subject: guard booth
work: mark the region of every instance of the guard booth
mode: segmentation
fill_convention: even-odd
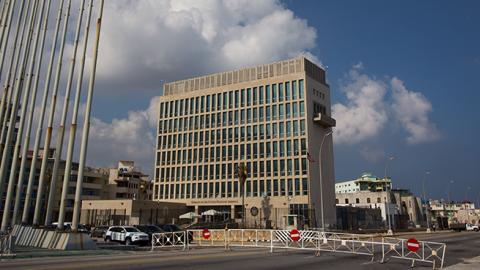
[[[298,227],[298,215],[294,214],[289,214],[284,216],[284,229],[288,230],[297,229]]]

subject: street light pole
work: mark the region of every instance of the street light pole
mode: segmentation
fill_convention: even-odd
[[[390,189],[389,191],[387,187],[387,193],[386,209],[387,220],[388,226],[388,230],[387,234],[389,235],[393,235],[393,232],[391,224],[390,209],[389,210],[391,187],[391,181],[390,183]],[[385,182],[387,178],[387,173],[388,161],[394,160],[395,158],[394,156],[390,156],[386,161],[385,165],[384,178]]]
[[[455,183],[454,182],[454,180],[450,180],[448,186],[448,191],[447,189],[448,193],[447,195],[448,197],[448,204],[452,203],[451,202],[451,188],[450,190],[451,186],[450,188],[451,184]]]
[[[430,228],[429,211],[429,202],[427,205],[426,197],[425,184],[427,175],[431,174],[430,173],[429,171],[426,171],[424,175],[422,183],[423,195],[423,200],[425,204],[425,209],[427,225],[427,233],[429,233],[431,232]]]
[[[319,152],[319,160],[318,158],[319,166],[319,181],[320,185],[321,207],[321,218],[322,222],[321,223],[322,227],[322,231],[325,231],[324,212],[324,204],[323,200],[324,200],[323,192],[322,165],[321,166],[322,158],[322,150],[324,142],[326,137],[332,134],[332,133],[331,129],[329,132],[325,133],[322,139]]]

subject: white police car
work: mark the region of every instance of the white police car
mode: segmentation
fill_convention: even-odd
[[[137,244],[145,244],[149,242],[148,234],[144,233],[140,231],[136,228],[132,226],[110,226],[105,235],[105,241],[107,242],[112,241],[125,243],[126,245]]]

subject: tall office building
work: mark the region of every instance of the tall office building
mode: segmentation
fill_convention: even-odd
[[[310,225],[320,227],[323,202],[325,225],[335,225],[334,168],[331,129],[336,123],[331,117],[329,86],[326,82],[324,70],[303,57],[288,60],[168,83],[164,84],[164,94],[160,100],[153,200],[185,203],[198,213],[210,209],[231,213],[232,218],[238,217],[242,210],[242,197],[240,184],[235,174],[237,165],[244,162],[250,173],[245,183],[245,204],[247,209],[283,208],[289,209],[287,214],[297,213],[307,209],[315,209],[308,217]],[[324,140],[320,159],[319,157],[322,140]],[[319,167],[322,171],[320,180]]]

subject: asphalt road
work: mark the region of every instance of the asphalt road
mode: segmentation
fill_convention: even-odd
[[[322,252],[321,256],[317,257],[310,251],[287,251],[280,250],[270,253],[267,249],[235,248],[231,251],[225,251],[221,248],[207,248],[191,250],[186,252],[176,250],[136,251],[129,251],[108,255],[96,255],[34,258],[30,259],[12,259],[0,261],[0,269],[14,269],[31,270],[48,269],[52,270],[61,269],[88,269],[115,270],[130,269],[141,270],[166,269],[225,270],[245,269],[252,270],[256,269],[261,270],[273,269],[278,270],[305,269],[406,269],[410,267],[409,261],[393,259],[383,264],[378,263],[379,257],[378,255],[373,263],[368,256]],[[468,259],[480,256],[480,233],[470,232],[446,233],[427,235],[415,235],[416,239],[447,243],[445,266],[456,265]],[[416,263],[416,269],[431,269],[431,265]],[[480,265],[472,265],[472,269],[480,269]],[[403,239],[409,236],[402,236]]]

